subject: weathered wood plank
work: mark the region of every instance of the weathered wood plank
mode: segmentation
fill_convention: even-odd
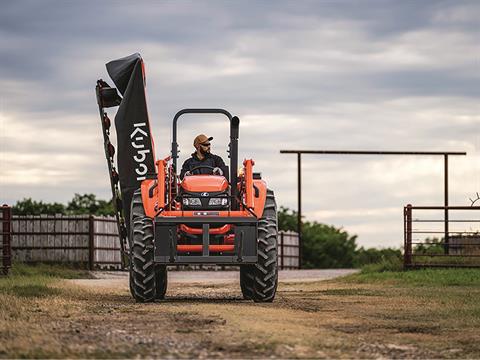
[[[62,234],[61,237],[61,246],[64,247],[63,252],[63,261],[68,262],[74,262],[72,258],[71,257],[71,252],[69,249],[69,236],[67,235]],[[61,221],[61,229],[62,233],[64,233],[68,232],[69,228],[68,224],[68,220],[64,219],[64,217],[62,214]]]

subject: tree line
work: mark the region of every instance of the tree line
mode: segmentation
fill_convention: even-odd
[[[390,248],[376,249],[378,248],[367,248],[361,247],[356,243],[357,235],[351,235],[343,229],[329,225],[302,219],[302,264],[304,268],[356,268],[371,264],[385,264],[396,268],[400,267],[402,255],[400,249]],[[297,231],[297,223],[298,221],[297,212],[281,206],[278,212],[278,224],[279,230],[286,230]]]
[[[356,241],[357,236],[349,234],[346,230],[314,221],[302,220],[302,263],[304,268],[344,268],[361,267],[368,264],[383,263],[401,264],[401,249],[387,248],[383,249],[359,247]],[[65,205],[61,203],[48,203],[27,198],[17,202],[12,208],[13,215],[29,215],[50,214],[78,215],[87,214],[100,216],[115,215],[114,208],[112,201],[98,200],[94,194],[75,194],[71,201]],[[278,212],[278,229],[286,231],[297,231],[297,212],[281,206]]]
[[[29,198],[25,198],[17,202],[12,208],[13,215],[38,215],[42,214],[53,215],[57,214],[70,215],[82,215],[87,214],[101,216],[114,215],[115,213],[114,207],[112,201],[98,200],[94,194],[75,194],[71,201],[70,201],[65,205],[61,203],[48,203],[41,201],[36,201]]]

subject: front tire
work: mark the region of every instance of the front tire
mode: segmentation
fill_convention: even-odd
[[[266,201],[262,217],[258,223],[258,259],[257,264],[253,265],[242,266],[240,270],[242,292],[245,299],[252,299],[256,302],[272,302],[275,296],[278,283],[278,274],[277,259],[278,255],[277,246],[277,215],[275,198],[272,190],[267,190]]]
[[[167,280],[167,266],[165,265],[155,265],[155,287],[156,285],[155,294],[155,299],[158,300],[163,300],[165,296],[167,288],[168,281]]]
[[[165,296],[168,285],[168,278],[167,267],[164,265],[156,265],[155,270],[155,300],[164,300]],[[130,292],[135,299],[135,295],[133,285],[133,277],[134,276],[130,275],[129,280]]]
[[[240,266],[240,284],[243,297],[246,300],[250,300],[253,298],[254,286],[254,271],[255,265],[244,265]]]
[[[154,265],[154,227],[152,219],[146,216],[142,201],[140,188],[134,194],[132,199],[130,217],[130,290],[132,295],[137,302],[152,302],[156,299],[160,299],[164,297],[167,283],[167,277],[166,266]]]

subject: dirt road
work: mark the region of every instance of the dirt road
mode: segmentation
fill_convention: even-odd
[[[453,316],[460,305],[463,312],[470,308],[461,301],[468,295],[473,305],[480,294],[480,289],[454,289],[447,301],[434,298],[439,288],[417,288],[401,287],[384,283],[365,283],[332,278],[350,271],[282,272],[276,300],[271,304],[257,304],[242,299],[236,272],[170,273],[170,283],[165,300],[149,304],[136,304],[129,294],[127,276],[109,273],[101,279],[85,280],[63,280],[56,283],[50,291],[41,297],[24,298],[21,302],[8,304],[9,312],[0,316],[6,320],[0,327],[0,357],[73,358],[130,358],[134,357],[179,358],[439,358],[479,358],[480,350],[477,318]]]
[[[169,271],[168,276],[169,284],[239,284],[239,271]],[[279,282],[283,283],[290,282],[307,282],[327,280],[352,274],[358,271],[354,269],[317,269],[315,270],[291,270],[279,271]],[[72,283],[83,286],[95,288],[102,287],[128,287],[128,272],[112,272],[98,271],[91,273],[95,279],[79,279],[71,280]]]

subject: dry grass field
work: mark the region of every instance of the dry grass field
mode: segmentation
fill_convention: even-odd
[[[174,283],[170,285],[166,300],[152,304],[135,304],[129,294],[127,284],[120,286],[113,282],[100,287],[76,284],[61,278],[85,276],[79,272],[50,270],[44,267],[39,270],[21,270],[7,279],[0,279],[0,358],[123,358],[127,357],[210,358],[222,357],[233,358],[380,358],[480,358],[480,270],[437,270],[400,273],[382,273],[358,274],[334,280],[301,283],[281,282],[277,296],[273,304],[256,304],[242,299],[237,283],[206,284]]]

